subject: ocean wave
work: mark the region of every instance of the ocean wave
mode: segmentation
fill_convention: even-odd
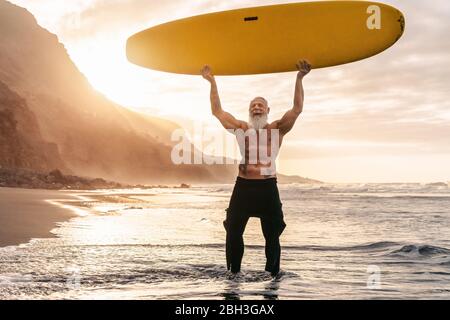
[[[379,242],[348,246],[330,246],[308,245],[304,246],[300,245],[299,246],[287,245],[282,246],[282,250],[307,251],[368,251],[384,249],[402,245],[396,242],[383,241]],[[102,245],[82,245],[78,247],[82,248],[95,247],[99,248],[130,247],[155,248],[181,249],[186,248],[222,249],[225,249],[225,243],[213,243],[195,244],[185,243],[183,244],[120,244],[108,245],[110,244]],[[264,249],[265,245],[248,244],[244,246],[248,249]]]
[[[427,194],[421,195],[403,195],[381,194],[377,194],[352,194],[352,196],[358,197],[359,201],[369,200],[373,199],[374,201],[383,200],[391,200],[389,201],[402,200],[411,201],[416,200],[437,201],[450,201],[450,194],[442,195],[431,194],[425,195]]]
[[[443,266],[450,266],[450,258],[448,260],[438,263]]]
[[[402,243],[387,241],[376,242],[346,246],[331,246],[309,245],[282,245],[282,251],[297,251],[340,252],[367,252],[380,253],[385,256],[396,257],[443,257],[450,257],[450,249],[425,244],[425,245],[406,244]],[[186,243],[182,244],[126,244],[104,245],[81,245],[79,249],[86,248],[97,248],[102,250],[106,248],[144,248],[167,249],[169,250],[178,249],[183,251],[197,248],[215,250],[225,250],[225,243],[211,243],[197,244]],[[247,244],[244,248],[251,250],[265,250],[264,244]],[[177,272],[172,270],[167,272]]]
[[[371,251],[384,250],[392,247],[400,245],[395,242],[383,241],[381,242],[370,243],[351,246],[318,246],[314,245],[308,246],[283,246],[282,249],[287,250],[315,251]]]
[[[406,245],[401,248],[393,251],[389,255],[394,256],[398,256],[419,257],[430,257],[435,256],[450,255],[450,250],[446,248],[429,245]]]
[[[267,272],[259,270],[246,270],[236,274],[230,273],[224,265],[206,264],[179,264],[179,265],[168,267],[136,269],[123,269],[118,272],[111,272],[96,274],[90,274],[84,273],[81,281],[83,286],[92,287],[106,287],[118,285],[149,284],[154,284],[169,281],[215,281],[230,280],[234,282],[238,282],[253,283],[270,281],[274,278]],[[289,278],[295,278],[299,277],[296,273],[285,271],[281,271],[279,275],[275,280],[279,280]],[[57,282],[61,282],[57,276],[48,281]],[[36,283],[44,281],[36,277],[33,281]]]
[[[8,246],[4,247],[0,247],[0,254],[5,253],[9,253],[14,252],[20,247],[18,246]]]
[[[398,193],[414,193],[425,194],[429,193],[450,194],[450,185],[445,183],[440,183],[424,184],[416,183],[406,184],[402,183],[396,184],[369,184],[328,184],[317,186],[319,185],[298,185],[292,184],[282,188],[287,191],[299,191],[303,193],[344,193],[342,194],[351,193],[365,193],[374,194],[391,193],[395,194]]]
[[[213,193],[229,193],[233,190],[232,189],[226,188],[216,188],[218,189],[214,189],[208,190],[208,194]]]
[[[0,274],[0,287],[3,286],[9,285],[15,283],[28,283],[33,281],[33,277],[30,275],[25,275],[17,273],[8,273],[4,274]]]

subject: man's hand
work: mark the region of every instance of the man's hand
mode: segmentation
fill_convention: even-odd
[[[212,82],[216,79],[214,79],[214,74],[213,76],[212,71],[210,67],[211,66],[206,65],[202,68],[201,73],[203,77],[203,78],[210,82]]]
[[[308,74],[311,70],[311,65],[308,61],[304,60],[300,60],[297,64],[297,69],[299,70],[298,77],[302,78]]]

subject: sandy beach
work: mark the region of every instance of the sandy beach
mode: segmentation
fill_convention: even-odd
[[[34,238],[50,238],[55,236],[50,231],[55,228],[57,223],[66,221],[75,216],[74,212],[63,207],[51,204],[48,200],[66,201],[73,200],[74,196],[68,193],[44,190],[33,190],[4,188],[0,188],[0,247],[20,244],[25,243]]]

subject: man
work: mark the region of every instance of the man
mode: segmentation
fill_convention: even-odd
[[[284,219],[277,183],[276,169],[274,170],[274,162],[279,151],[274,149],[274,141],[277,149],[281,146],[284,137],[292,128],[303,110],[304,94],[302,80],[311,71],[311,65],[306,61],[300,61],[297,65],[298,70],[293,108],[286,112],[280,120],[268,123],[268,117],[270,110],[267,100],[262,97],[258,97],[251,101],[249,108],[249,122],[238,120],[232,115],[222,109],[216,82],[210,67],[206,65],[202,70],[202,76],[211,83],[211,90],[210,94],[212,113],[221,123],[225,129],[232,131],[237,135],[243,159],[239,168],[239,172],[229,205],[224,226],[227,232],[226,241],[226,249],[227,269],[234,274],[239,273],[244,250],[243,234],[247,223],[250,217],[260,217],[263,234],[266,242],[265,251],[267,261],[265,269],[274,277],[278,275],[280,268],[280,260],[281,250],[279,238],[286,226]],[[269,163],[263,160],[261,156],[264,152],[273,160]],[[256,139],[251,139],[252,135],[247,133],[252,130]],[[237,133],[244,132],[244,136]]]

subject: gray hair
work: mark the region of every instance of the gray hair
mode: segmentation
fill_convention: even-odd
[[[250,104],[254,102],[254,101],[259,99],[263,101],[268,108],[269,106],[268,101],[263,97],[257,97],[253,99]]]

